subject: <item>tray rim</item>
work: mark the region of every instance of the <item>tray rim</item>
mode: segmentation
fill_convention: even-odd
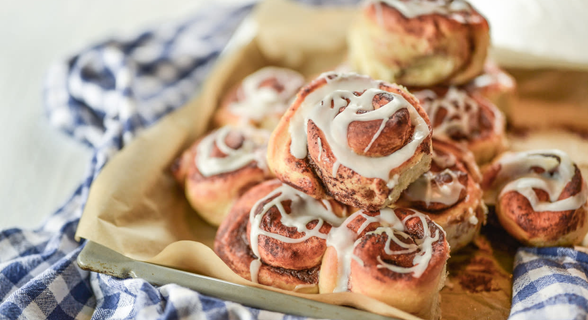
[[[76,260],[79,267],[84,270],[101,273],[122,279],[135,278],[141,278],[156,286],[175,283],[187,288],[195,290],[199,293],[229,301],[236,302],[251,307],[287,314],[315,318],[327,318],[349,320],[361,319],[376,320],[395,319],[349,307],[335,305],[258,288],[241,285],[222,280],[193,273],[132,259],[104,246],[90,240],[86,240],[85,245]]]

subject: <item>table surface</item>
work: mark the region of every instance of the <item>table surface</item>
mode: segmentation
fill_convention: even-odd
[[[131,0],[121,1],[113,0],[91,1],[64,0],[40,1],[27,0],[21,1],[0,0],[0,37],[2,44],[0,48],[0,161],[0,202],[3,207],[0,217],[0,229],[11,227],[35,228],[64,203],[82,181],[91,156],[91,149],[50,126],[44,114],[42,98],[42,86],[45,74],[52,63],[91,44],[116,34],[133,32],[158,23],[187,17],[204,5],[207,1],[175,0]],[[241,0],[222,0],[226,2],[238,2]]]

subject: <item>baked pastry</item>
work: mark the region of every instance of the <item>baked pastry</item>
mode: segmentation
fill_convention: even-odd
[[[470,243],[479,232],[483,223],[485,222],[487,209],[482,199],[482,191],[479,185],[481,178],[480,173],[472,154],[468,150],[448,141],[433,139],[433,159],[430,170],[422,175],[405,190],[401,198],[397,203],[398,206],[414,208],[427,215],[445,230],[447,240],[453,253]]]
[[[342,226],[331,231],[327,240],[328,247],[322,262],[319,284],[320,293],[342,292],[349,291],[364,294],[405,311],[426,319],[440,319],[440,291],[444,284],[446,275],[446,263],[449,256],[449,246],[445,238],[445,232],[425,215],[411,209],[395,208],[386,208],[376,212],[359,211],[350,216]]]
[[[576,165],[567,154],[559,150],[553,149],[514,153],[510,152],[504,153],[489,166],[484,169],[482,185],[486,202],[495,206],[496,213],[501,225],[514,237],[526,245],[542,247],[549,246],[567,246],[580,243],[588,231],[588,222],[587,207],[588,189],[580,171]]]
[[[288,290],[293,290],[314,293],[318,291],[318,277],[322,257],[326,249],[327,235],[333,226],[339,226],[344,220],[347,210],[345,206],[332,200],[316,200],[276,180],[270,180],[256,186],[243,195],[235,204],[217,232],[214,249],[221,259],[236,273],[242,277],[251,281]]]
[[[395,202],[406,187],[429,169],[431,158],[431,130],[428,118],[416,99],[402,87],[353,73],[332,73],[324,74],[303,88],[270,137],[268,148],[268,165],[280,180],[317,199],[333,198],[347,205],[373,211]]]
[[[440,139],[448,139],[460,143],[465,143],[472,152],[478,164],[483,164],[489,162],[506,148],[505,131],[505,120],[500,111],[489,101],[478,95],[457,87],[437,87],[413,92],[430,118],[433,129],[433,137]]]
[[[370,75],[374,78],[409,86],[418,86],[425,87],[439,84],[452,85],[464,84],[482,73],[489,45],[489,27],[487,21],[470,4],[463,0],[368,0],[359,17],[351,27],[348,34],[349,62],[356,72]]]
[[[300,88],[304,85],[305,81],[304,77],[296,71],[284,68],[272,67],[264,67],[244,79],[229,92],[222,101],[219,108],[214,117],[214,121],[217,126],[232,125],[236,126],[246,124],[266,129],[270,131],[274,129],[282,115],[287,109],[291,101]]]
[[[266,156],[267,140],[270,132],[249,127],[237,127],[225,126],[214,131],[195,142],[176,162],[172,169],[175,178],[184,188],[188,201],[204,220],[213,225],[218,226],[227,214],[234,201],[250,187],[272,177],[267,167]]]
[[[515,103],[516,95],[516,82],[514,78],[492,61],[486,61],[484,68],[484,73],[475,78],[466,85],[465,87],[468,91],[479,94],[487,99],[495,105],[505,116],[508,121],[512,116],[512,111]]]

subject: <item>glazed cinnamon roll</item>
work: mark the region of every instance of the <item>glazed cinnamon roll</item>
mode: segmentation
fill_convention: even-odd
[[[452,142],[433,139],[433,159],[430,170],[421,176],[406,189],[397,205],[414,208],[426,214],[445,230],[452,253],[470,243],[479,232],[482,225],[485,221],[487,210],[482,199],[482,191],[479,184],[481,177],[473,156],[468,150],[459,146]]]
[[[410,86],[430,86],[439,84],[452,85],[464,84],[482,73],[489,43],[489,27],[487,21],[470,4],[463,0],[368,0],[357,20],[351,27],[348,35],[349,61],[353,68],[360,73],[367,74],[375,78]]]
[[[395,208],[386,208],[376,212],[358,211],[352,215],[339,227],[332,229],[327,240],[327,249],[322,262],[319,284],[320,293],[341,292],[349,291],[364,294],[405,311],[426,319],[440,319],[440,291],[444,284],[446,273],[446,263],[449,256],[449,248],[443,229],[433,222],[425,215],[411,209]]]
[[[267,140],[270,132],[263,130],[246,127],[237,128],[229,126],[225,126],[212,132],[194,143],[176,162],[172,170],[177,181],[184,187],[187,198],[194,209],[210,224],[218,226],[224,218],[235,200],[249,188],[272,177],[267,167],[266,156]]]
[[[475,78],[465,86],[468,91],[479,94],[487,99],[491,102],[501,111],[505,114],[508,121],[512,116],[512,110],[515,104],[516,90],[516,82],[514,78],[494,63],[490,61],[487,61],[484,68],[484,73]]]
[[[300,88],[304,85],[305,81],[304,77],[296,71],[288,69],[275,67],[265,67],[248,76],[230,91],[228,95],[222,100],[220,107],[214,117],[214,121],[217,126],[232,125],[241,125],[246,124],[251,125],[269,130],[273,130],[281,117]]]
[[[501,112],[489,101],[478,95],[456,87],[443,88],[437,87],[430,89],[413,91],[430,118],[433,129],[433,137],[440,139],[446,139],[466,144],[468,149],[472,151],[478,164],[487,163],[506,148],[505,131],[505,121]]]
[[[326,248],[326,241],[329,231],[343,222],[347,212],[345,206],[332,200],[316,200],[276,180],[270,180],[256,186],[243,195],[235,204],[227,217],[219,227],[215,241],[214,250],[225,263],[236,273],[246,279],[262,284],[284,289],[316,293],[321,260]]]
[[[378,210],[396,201],[403,190],[429,168],[431,151],[431,130],[428,118],[416,99],[401,87],[352,73],[325,73],[302,89],[270,138],[268,149],[268,164],[279,179],[313,197],[320,199],[332,197],[345,204],[369,210]]]
[[[514,153],[508,152],[502,155],[484,170],[482,186],[486,202],[495,206],[496,213],[501,225],[515,238],[527,245],[534,246],[567,246],[580,243],[588,231],[587,201],[588,195],[586,184],[579,169],[566,153],[553,149]]]

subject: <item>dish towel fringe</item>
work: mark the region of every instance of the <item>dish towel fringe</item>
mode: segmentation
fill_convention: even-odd
[[[296,317],[252,308],[206,296],[174,284],[156,287],[141,279],[118,279],[107,275],[81,270],[75,261],[85,242],[75,241],[74,236],[92,182],[108,160],[144,129],[169,112],[181,106],[197,92],[220,53],[241,21],[250,13],[253,4],[221,5],[212,3],[185,22],[167,24],[129,37],[110,40],[91,47],[52,67],[48,72],[44,93],[46,112],[50,123],[93,148],[93,156],[85,178],[71,198],[36,230],[11,229],[0,231],[0,319],[32,318],[67,319],[86,319],[184,318],[189,315],[195,319],[303,319]],[[515,263],[512,319],[584,319],[588,314],[588,255],[566,248],[533,249],[524,248],[519,250]],[[318,5],[349,4],[357,1],[305,0],[309,4]]]

